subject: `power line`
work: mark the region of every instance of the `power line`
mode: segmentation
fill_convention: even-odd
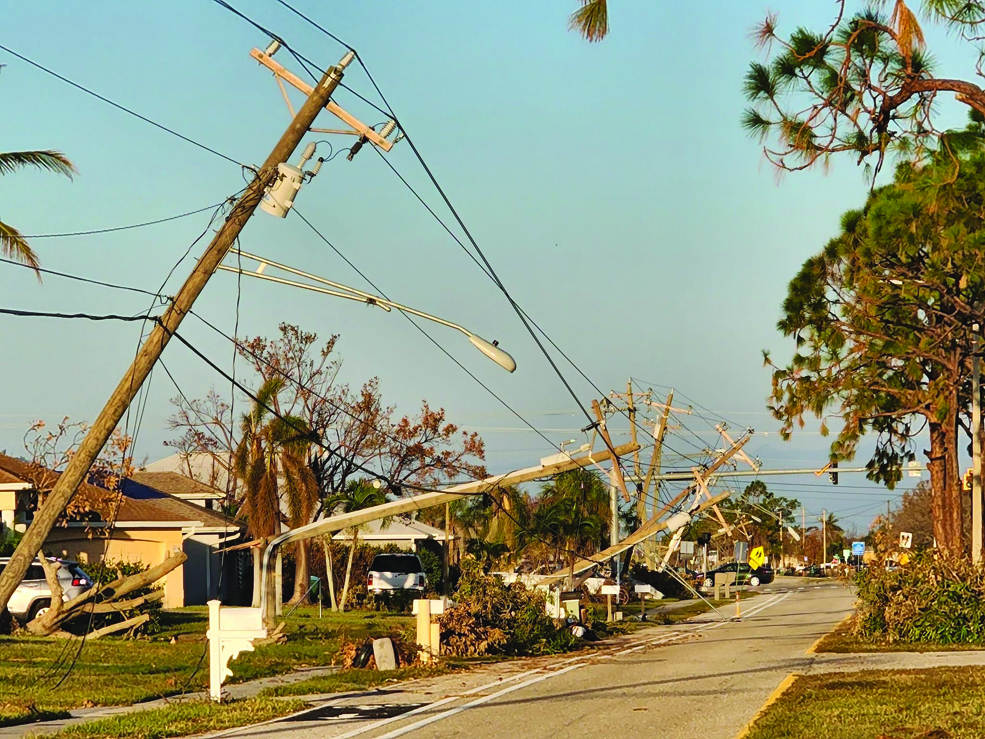
[[[43,268],[36,269],[42,273],[93,285],[141,294],[153,297],[163,297],[151,291],[131,286],[122,285],[84,277],[54,270]],[[5,258],[0,258],[0,263],[5,263],[16,267],[28,269],[33,272],[35,268],[31,266]]]
[[[107,104],[143,121],[182,140],[238,166],[250,168],[245,165],[213,148],[199,142],[149,118],[94,91],[36,62],[0,43],[0,49],[12,55],[34,67]]]
[[[0,314],[5,314],[20,317],[33,317],[67,319],[83,319],[93,321],[111,321],[134,322],[143,322],[149,320],[159,320],[156,318],[151,319],[143,315],[129,316],[114,314],[63,313],[57,312],[33,311],[5,308],[0,308]]]
[[[450,353],[408,314],[402,313],[420,332],[461,369],[519,420],[543,439],[553,448],[558,448],[558,445],[554,443],[517,411],[512,408],[509,404]],[[375,290],[386,299],[390,300],[385,292],[380,288],[352,262],[308,220],[295,207],[295,212],[309,228]]]
[[[209,205],[202,208],[163,218],[134,224],[98,229],[73,232],[26,235],[24,239],[64,238],[102,234],[135,229],[156,225],[180,219],[211,210],[223,205],[223,203]]]

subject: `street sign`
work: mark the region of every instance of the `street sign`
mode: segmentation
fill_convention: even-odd
[[[760,546],[753,549],[749,554],[748,563],[752,569],[756,569],[762,566],[766,562],[766,557],[764,547]]]
[[[682,556],[693,556],[695,549],[695,543],[691,541],[680,541],[680,549],[679,551]]]
[[[851,555],[851,550],[849,549],[843,549],[842,554],[843,560],[847,561]]]
[[[912,532],[900,532],[899,545],[901,548],[910,549],[912,546]]]
[[[852,543],[851,555],[856,556],[863,556],[865,552],[865,541],[856,541]]]
[[[734,560],[739,563],[747,563],[749,560],[749,543],[740,541],[734,543]]]
[[[921,477],[921,470],[913,468],[919,468],[920,465],[918,461],[914,460],[909,462],[907,466],[908,468],[908,476],[917,478]]]

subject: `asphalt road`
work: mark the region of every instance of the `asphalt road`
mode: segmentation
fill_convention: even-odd
[[[733,623],[709,614],[686,625],[646,629],[592,655],[516,662],[454,676],[426,680],[392,691],[382,691],[330,701],[290,720],[229,732],[225,736],[259,739],[394,739],[405,736],[413,739],[522,737],[531,739],[590,736],[594,739],[639,737],[733,739],[782,680],[791,672],[807,670],[812,662],[806,650],[851,611],[853,598],[846,588],[830,583],[815,585],[793,578],[782,578],[757,597],[742,602],[742,619]],[[734,616],[734,608],[728,608],[724,615]]]

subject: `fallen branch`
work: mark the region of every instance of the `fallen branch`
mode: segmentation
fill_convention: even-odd
[[[150,620],[150,614],[143,614],[122,622],[109,625],[91,632],[84,637],[88,641],[94,640],[115,633],[132,629],[145,623]],[[56,631],[52,635],[58,638],[69,639],[82,639],[82,637],[63,631]]]
[[[92,609],[96,613],[113,611],[99,611],[100,606],[142,588],[149,586],[169,573],[187,560],[187,556],[180,550],[171,554],[161,563],[144,571],[127,577],[121,578],[101,587],[95,587],[64,603],[58,611],[53,609],[28,623],[26,628],[32,635],[47,636],[58,630],[62,624],[81,615],[88,615]],[[93,605],[94,600],[99,604]]]
[[[147,603],[163,600],[164,596],[164,590],[158,590],[144,596],[125,601],[118,601],[96,604],[86,609],[86,613],[100,614],[117,613],[132,610]]]

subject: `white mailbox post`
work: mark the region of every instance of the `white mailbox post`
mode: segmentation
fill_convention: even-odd
[[[426,664],[440,656],[440,624],[432,621],[432,616],[444,615],[446,604],[444,599],[431,600],[425,599],[415,599],[413,603],[413,613],[417,618],[416,622],[417,630],[417,645],[420,650],[421,663]]]
[[[220,600],[212,600],[208,602],[209,608],[209,628],[207,634],[209,642],[210,672],[210,697],[217,702],[221,700],[221,689],[224,678],[233,675],[228,665],[229,661],[245,651],[253,651],[253,641],[266,638],[268,631],[263,625],[261,608],[222,607]]]

